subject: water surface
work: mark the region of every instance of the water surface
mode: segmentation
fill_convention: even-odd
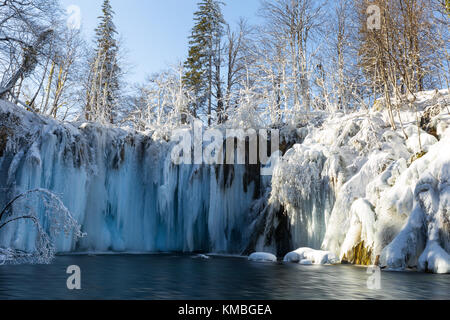
[[[225,257],[212,257],[208,260],[176,255],[100,255],[96,256],[58,256],[52,265],[41,266],[28,265],[12,266],[0,266],[0,299],[163,299],[207,299],[255,299],[259,300],[272,299],[292,300],[305,299],[450,299],[450,277],[446,275],[437,275],[412,272],[381,272],[381,290],[371,290],[367,288],[367,281],[370,276],[365,268],[341,265],[337,266],[303,266],[295,264],[280,264],[250,262],[243,258]],[[68,291],[66,284],[67,277],[66,270],[69,265],[78,265],[81,269],[81,291]]]

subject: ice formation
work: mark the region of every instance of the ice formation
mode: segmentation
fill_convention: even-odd
[[[139,134],[130,130],[102,127],[92,124],[61,123],[30,113],[8,103],[0,102],[0,188],[5,191],[0,194],[0,206],[21,192],[38,188],[47,189],[61,196],[62,201],[82,227],[87,236],[78,241],[61,237],[56,243],[57,252],[109,252],[156,252],[167,251],[188,252],[199,251],[221,253],[241,253],[246,242],[247,211],[258,196],[257,179],[250,177],[248,167],[243,165],[230,167],[174,165],[170,158],[171,144],[161,139],[153,139],[151,133]],[[35,248],[33,227],[25,221],[7,226],[0,234],[0,247],[31,251]],[[43,215],[43,207],[38,202],[36,210],[41,217],[43,227],[50,224]],[[25,212],[30,209],[26,206],[14,209]]]
[[[274,254],[261,252],[255,252],[250,255],[248,259],[251,261],[262,262],[277,262],[277,258]]]
[[[448,112],[450,95],[443,91],[420,93],[413,109],[399,108],[397,130],[392,130],[385,112],[363,110],[347,115],[338,112],[334,114],[317,113],[310,115],[307,126],[286,129],[281,135],[285,154],[276,166],[272,177],[261,177],[259,168],[243,165],[212,166],[200,165],[174,165],[170,160],[171,145],[156,132],[138,133],[131,130],[101,127],[93,124],[60,123],[25,111],[6,102],[0,102],[0,186],[5,192],[0,193],[0,204],[4,204],[12,197],[26,190],[44,188],[61,195],[63,202],[88,235],[79,241],[60,239],[56,247],[59,252],[80,251],[149,252],[170,251],[227,253],[234,254],[265,252],[281,257],[288,253],[286,260],[302,263],[332,263],[336,260],[365,265],[376,264],[391,269],[414,267],[422,271],[448,273],[450,264],[450,116]],[[14,248],[28,251],[33,249],[33,235],[26,223],[19,223],[0,233],[0,248]],[[416,107],[422,117],[421,127],[417,126]],[[290,252],[296,248],[313,248]]]
[[[6,230],[9,225],[27,222],[34,227],[31,231],[27,228],[27,235],[30,240],[35,239],[34,244],[35,250],[32,252],[24,252],[20,250],[8,248],[0,256],[3,262],[10,261],[14,263],[29,263],[46,264],[51,263],[56,252],[54,241],[62,236],[76,240],[86,235],[81,232],[81,225],[74,219],[69,211],[57,195],[45,189],[34,189],[19,194],[6,204],[0,212],[0,231]],[[40,212],[36,212],[35,207],[41,208]],[[46,226],[41,225],[41,221],[47,222]]]
[[[309,248],[300,248],[296,250],[287,254],[284,258],[284,262],[300,263],[305,265],[310,264],[316,264],[320,265],[329,264],[335,264],[339,262],[339,260],[336,255],[331,252],[327,251],[316,250]]]

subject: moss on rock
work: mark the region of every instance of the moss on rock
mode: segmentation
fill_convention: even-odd
[[[359,244],[352,248],[353,249],[346,254],[345,254],[342,260],[342,263],[349,263],[351,264],[367,266],[372,264],[372,248],[368,247],[365,246],[365,242],[363,241],[359,243]]]

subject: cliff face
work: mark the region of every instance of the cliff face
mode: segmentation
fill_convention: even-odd
[[[443,273],[450,272],[450,230],[450,117],[447,110],[450,95],[424,93],[416,104],[422,116],[422,128],[418,130],[416,114],[405,109],[400,112],[404,126],[393,132],[385,115],[375,111],[350,114],[320,115],[316,125],[292,130],[305,140],[288,148],[272,177],[260,177],[258,167],[239,165],[230,166],[174,165],[170,158],[172,145],[152,135],[88,124],[64,124],[32,114],[5,102],[0,102],[0,189],[0,207],[18,193],[37,188],[48,189],[60,195],[64,203],[83,227],[86,237],[76,242],[61,236],[56,245],[59,252],[80,251],[151,252],[168,251],[234,253],[271,252],[280,256],[295,248],[306,247],[331,251],[344,261],[359,264],[378,263],[382,266],[397,269],[416,266],[421,270]],[[35,232],[32,225],[22,222],[9,226],[0,232],[0,246],[33,251]],[[14,210],[43,210],[42,204],[38,202],[17,204]],[[43,226],[50,225],[51,221],[42,221]]]

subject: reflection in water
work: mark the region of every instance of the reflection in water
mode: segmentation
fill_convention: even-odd
[[[213,257],[208,260],[193,258],[189,256],[157,255],[108,255],[106,256],[69,256],[57,257],[53,264],[48,266],[0,266],[0,299],[201,299],[281,299],[285,300],[312,299],[450,299],[450,277],[446,275],[435,275],[410,272],[382,272],[381,277],[381,290],[371,290],[366,287],[369,275],[364,268],[349,266],[303,266],[295,264],[280,264],[250,262],[243,258]],[[69,291],[66,286],[67,275],[66,270],[69,265],[78,265],[81,269],[81,291]]]

